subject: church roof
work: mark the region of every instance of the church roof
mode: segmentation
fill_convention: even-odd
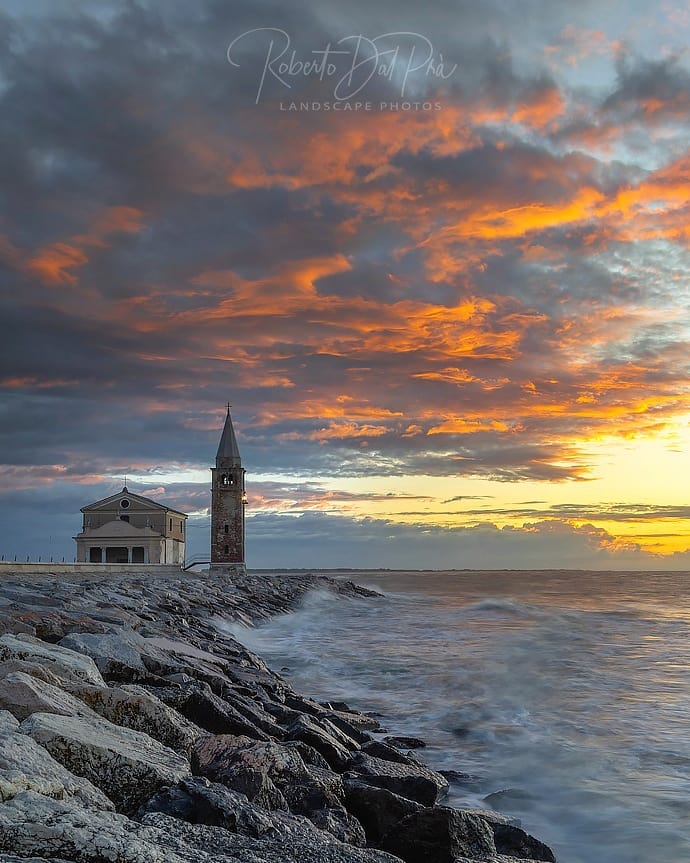
[[[166,512],[172,512],[187,519],[187,515],[175,509],[143,496],[132,493],[124,486],[122,491],[81,508],[81,513],[99,509],[107,509],[109,504],[117,502],[124,496],[133,501],[142,505],[148,509],[158,510]]]
[[[225,422],[216,457],[217,462],[221,459],[225,461],[230,460],[234,466],[241,466],[241,459],[237,442],[230,414],[230,410],[228,406]]]

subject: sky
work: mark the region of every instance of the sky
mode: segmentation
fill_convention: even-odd
[[[247,563],[251,567],[690,569],[690,285],[690,2],[506,0],[378,0],[270,2],[263,0],[4,0],[0,5],[0,356],[0,556],[73,559],[82,506],[127,487],[190,514],[188,550],[191,556],[209,549],[210,472],[229,400],[247,476]]]

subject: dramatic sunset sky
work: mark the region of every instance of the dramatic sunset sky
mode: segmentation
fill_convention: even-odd
[[[465,568],[474,567],[690,568],[690,283],[690,3],[637,0],[430,0],[307,0],[288,3],[253,0],[2,0],[0,21],[0,261],[2,309],[1,554],[73,559],[81,506],[128,487],[190,513],[189,553],[208,549],[210,473],[228,399],[248,476],[247,543],[249,566]]]

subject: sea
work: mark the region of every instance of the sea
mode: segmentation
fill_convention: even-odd
[[[454,770],[463,776],[452,784],[447,802],[450,806],[493,808],[519,819],[523,828],[551,846],[561,863],[690,863],[690,573],[541,571],[368,572],[330,573],[381,592],[377,599],[345,599],[326,592],[309,593],[298,611],[234,633],[301,692],[317,699],[346,701],[352,708],[377,713],[388,734],[422,737],[428,745],[415,753],[435,769]]]

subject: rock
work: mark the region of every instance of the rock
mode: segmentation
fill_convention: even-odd
[[[448,784],[444,777],[424,765],[417,763],[410,765],[386,761],[361,752],[353,756],[348,765],[347,778],[360,778],[369,784],[383,788],[427,806],[435,804],[441,796],[447,792]]]
[[[288,803],[276,785],[275,779],[283,784],[308,778],[308,771],[299,754],[274,742],[258,742],[248,737],[226,735],[201,738],[194,747],[191,760],[193,772],[225,785],[247,796],[250,801],[270,810],[288,810]]]
[[[306,826],[296,827],[289,836],[276,839],[255,839],[231,833],[223,829],[190,824],[182,821],[176,821],[160,814],[148,814],[143,819],[144,825],[158,828],[166,846],[179,855],[184,848],[203,848],[208,855],[208,863],[262,863],[400,863],[399,859],[377,850],[353,847],[338,841],[325,832]]]
[[[288,740],[284,740],[280,743],[285,747],[291,749],[295,749],[301,756],[306,765],[310,765],[321,768],[326,770],[330,769],[328,762],[323,757],[315,748],[301,741]]]
[[[30,790],[46,796],[60,799],[64,797],[74,798],[86,807],[112,811],[113,805],[103,792],[86,779],[73,774],[51,756],[48,751],[31,738],[19,732],[19,723],[4,711],[0,717],[0,801],[6,801],[25,791]]]
[[[112,813],[83,809],[70,800],[54,800],[27,790],[6,803],[0,804],[0,851],[12,852],[23,858],[37,855],[84,863],[185,863],[185,858],[160,848],[160,831],[144,828],[123,816]]]
[[[23,672],[13,672],[5,676],[0,686],[0,708],[7,709],[20,721],[37,712],[51,713],[69,716],[92,713],[83,702],[59,688],[51,684]]]
[[[271,714],[264,709],[262,705],[251,698],[237,691],[236,687],[223,686],[219,694],[223,701],[257,728],[273,738],[283,739],[285,735],[284,729],[279,725]]]
[[[492,829],[484,820],[476,816],[445,807],[424,808],[424,809],[406,816],[389,831],[380,843],[382,848],[402,858],[407,863],[455,863],[459,857],[481,860],[489,860],[495,856],[496,850]]]
[[[362,847],[366,846],[366,837],[364,829],[357,819],[343,807],[324,807],[323,809],[312,811],[308,817],[315,826],[337,838],[338,840],[351,846]]]
[[[416,765],[420,763],[413,757],[402,752],[398,749],[381,741],[376,740],[372,740],[362,744],[362,752],[377,758],[387,761],[409,765]]]
[[[325,759],[334,770],[343,770],[349,763],[352,753],[359,745],[350,740],[351,748],[347,748],[331,731],[332,727],[328,730],[311,716],[302,715],[287,727],[287,735],[289,739],[301,741],[315,748]]]
[[[192,766],[194,771],[245,795],[252,802],[269,810],[289,811],[297,815],[304,815],[321,829],[329,831],[339,839],[357,844],[365,844],[364,828],[343,808],[344,790],[341,777],[327,769],[306,765],[296,749],[273,742],[258,742],[245,737],[218,736],[204,738],[198,742],[193,751]]]
[[[377,845],[396,823],[400,821],[406,816],[422,809],[421,804],[400,796],[384,788],[379,788],[357,779],[345,779],[344,784],[346,809],[354,815],[363,826],[369,844]]]
[[[384,742],[399,749],[407,749],[426,748],[426,743],[422,739],[414,737],[389,735],[384,738]]]
[[[327,719],[342,730],[351,738],[360,743],[371,739],[371,735],[366,732],[380,730],[380,725],[377,719],[375,719],[365,714],[353,711],[339,711],[331,710],[322,714],[320,718]]]
[[[4,678],[9,674],[13,672],[23,672],[53,685],[60,687],[65,681],[61,679],[46,666],[39,663],[26,660],[14,659],[8,659],[0,663],[0,678]]]
[[[104,681],[97,667],[91,658],[63,647],[47,643],[28,635],[23,634],[13,635],[7,634],[0,637],[0,660],[25,660],[45,666],[57,677],[65,682],[82,681],[104,687]]]
[[[19,730],[19,722],[8,710],[0,710],[0,732],[15,731]]]
[[[94,711],[114,724],[146,733],[164,745],[189,757],[194,743],[205,732],[172,708],[162,702],[143,687],[136,685],[124,685],[120,687],[100,687],[81,685],[70,687],[70,691],[76,695]]]
[[[148,813],[161,812],[189,822],[221,827],[232,832],[255,837],[280,833],[280,823],[274,813],[269,813],[251,804],[245,795],[230,789],[218,783],[212,783],[201,776],[184,780],[177,786],[165,787],[156,792],[138,811],[137,818],[141,818]]]
[[[269,739],[268,735],[257,727],[223,699],[212,692],[208,682],[194,682],[176,686],[162,687],[149,687],[149,691],[166,704],[174,708],[190,721],[209,732],[220,735],[229,735],[246,736],[265,741]]]
[[[549,847],[527,833],[519,827],[494,821],[490,825],[493,831],[496,848],[502,854],[511,855],[516,858],[540,861],[547,861],[547,863],[555,863],[556,858]]]
[[[68,635],[60,641],[60,646],[73,650],[91,657],[104,677],[110,680],[132,682],[150,680],[152,676],[144,664],[141,654],[141,647],[143,639],[134,632],[125,628],[113,633],[95,633],[75,632]]]
[[[71,717],[37,712],[22,723],[21,730],[46,748],[52,756],[70,771],[88,779],[105,793],[115,804],[119,811],[130,812],[163,785],[175,783],[188,776],[190,771],[188,762],[182,757],[145,734],[117,726],[100,717]]]

